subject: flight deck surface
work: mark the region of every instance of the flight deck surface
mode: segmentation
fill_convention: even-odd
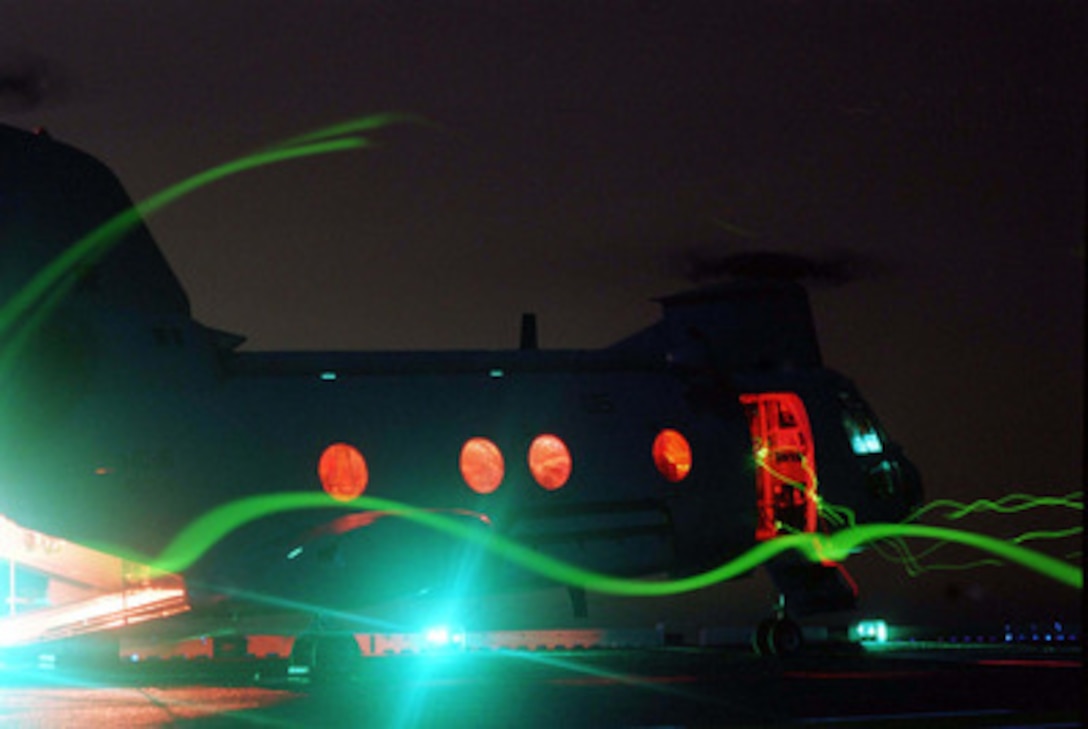
[[[760,658],[743,649],[668,647],[632,650],[519,651],[506,650],[414,653],[340,660],[326,671],[300,671],[285,659],[247,660],[176,660],[102,664],[96,669],[8,665],[0,676],[0,725],[17,727],[88,726],[414,726],[727,726],[1066,727],[1083,726],[1083,661],[1080,649],[1021,646],[939,647],[922,644],[886,644],[878,649],[853,644],[814,648],[789,658]]]

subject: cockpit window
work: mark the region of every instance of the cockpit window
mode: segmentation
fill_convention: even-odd
[[[843,409],[842,421],[852,449],[856,455],[865,455],[882,453],[884,449],[879,429],[867,407],[853,396],[845,392],[839,394]]]

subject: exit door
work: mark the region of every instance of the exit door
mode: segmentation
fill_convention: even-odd
[[[803,401],[795,393],[767,393],[741,394],[740,400],[745,410],[750,429],[755,468],[757,519],[755,535],[756,541],[765,541],[782,533],[815,532],[817,524],[817,475],[812,434],[809,419]]]

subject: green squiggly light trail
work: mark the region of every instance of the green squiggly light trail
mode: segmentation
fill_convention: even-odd
[[[942,509],[949,510],[939,515],[948,521],[957,521],[970,515],[991,512],[1008,515],[1043,507],[1058,507],[1083,511],[1083,492],[1079,491],[1063,496],[1037,496],[1021,493],[1008,494],[998,499],[979,499],[969,504],[951,499],[938,499],[919,507],[903,520],[902,525],[917,521],[924,516]],[[939,564],[923,565],[921,562],[952,542],[967,543],[962,540],[940,540],[920,552],[913,552],[903,537],[912,536],[903,530],[870,540],[874,552],[888,561],[899,565],[912,577],[931,571],[962,571],[984,566],[1003,566],[1000,560],[990,558],[959,564]],[[842,534],[852,531],[856,526],[856,516],[850,508],[832,504],[816,494],[819,516]],[[1028,541],[1066,538],[1083,533],[1083,526],[1059,530],[1039,530],[1025,533],[1005,542],[1018,545]],[[765,448],[755,449],[754,459],[756,467],[764,470],[785,486],[804,490],[805,484],[792,479],[777,470],[767,462]],[[812,482],[814,492],[818,487],[818,479],[814,470],[802,453],[802,466]],[[799,535],[796,529],[780,524],[779,529]]]
[[[371,145],[365,137],[343,136],[402,122],[419,122],[419,118],[401,114],[382,114],[352,120],[291,139],[250,155],[206,170],[173,185],[116,215],[80,239],[36,273],[32,279],[0,308],[0,339],[12,332],[19,331],[0,355],[1,374],[20,350],[19,345],[76,281],[69,274],[79,266],[97,261],[146,217],[189,194],[212,183],[243,172],[277,163],[320,155],[356,150]]]
[[[1019,493],[1008,494],[996,500],[980,499],[969,504],[949,499],[938,499],[928,503],[916,510],[903,521],[916,521],[929,512],[942,508],[952,509],[947,513],[942,515],[946,520],[955,521],[972,514],[990,511],[1003,514],[1010,514],[1047,506],[1054,506],[1083,511],[1083,501],[1078,499],[1083,497],[1083,492],[1075,492],[1061,497],[1041,496]]]
[[[670,595],[693,591],[738,577],[791,548],[813,561],[828,559],[843,562],[859,545],[891,537],[941,540],[963,544],[1040,573],[1060,583],[1079,589],[1083,587],[1083,575],[1078,568],[1048,556],[999,539],[948,528],[909,524],[876,524],[855,526],[832,535],[802,534],[783,536],[760,544],[718,568],[682,579],[663,581],[629,579],[598,573],[548,557],[500,535],[475,528],[436,513],[388,499],[361,497],[351,502],[335,502],[323,493],[290,492],[244,498],[219,507],[198,519],[183,530],[152,564],[159,569],[170,572],[183,571],[224,536],[248,522],[277,513],[305,509],[328,508],[371,509],[390,513],[455,537],[473,542],[487,548],[502,558],[561,583],[615,595],[648,597]]]
[[[922,506],[906,518],[903,522],[910,522],[941,509],[950,509],[939,515],[947,521],[957,521],[971,515],[992,512],[1006,515],[1019,513],[1042,507],[1062,508],[1083,511],[1082,492],[1078,491],[1064,496],[1037,496],[1020,493],[1009,494],[996,500],[980,499],[969,504],[949,499],[939,499]],[[923,560],[927,559],[950,543],[946,541],[940,541],[919,552],[913,552],[902,538],[892,538],[872,543],[872,547],[877,554],[889,561],[899,565],[912,577],[931,571],[960,571],[983,566],[1003,566],[1002,562],[995,559],[986,559],[960,564],[923,564]],[[1010,543],[1019,545],[1029,541],[1068,539],[1084,532],[1082,525],[1060,529],[1031,531],[1005,540]]]

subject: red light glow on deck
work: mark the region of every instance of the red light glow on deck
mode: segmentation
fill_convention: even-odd
[[[48,594],[49,606],[16,613],[13,601],[10,616],[0,618],[0,646],[14,646],[84,634],[166,617],[186,611],[190,608],[184,581],[179,575],[157,571],[150,567],[20,526],[0,515],[0,558],[40,572],[49,579]],[[13,576],[11,600],[16,600],[16,590]]]

